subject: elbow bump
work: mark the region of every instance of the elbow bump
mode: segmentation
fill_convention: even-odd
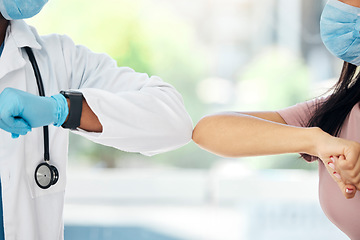
[[[177,143],[178,141],[178,145],[184,145],[190,141],[192,136],[193,126],[191,121],[184,121],[180,123],[179,122],[176,126],[172,125],[175,127],[171,127],[168,132],[170,133],[171,137],[172,138],[176,140]]]
[[[198,125],[196,125],[192,133],[192,140],[197,144],[199,144],[201,141],[201,137],[200,139],[201,135],[199,133],[199,129]]]
[[[209,129],[208,123],[208,119],[209,118],[205,117],[201,119],[195,127],[192,134],[192,139],[196,144],[201,145],[202,145],[205,133],[206,133],[206,129]]]

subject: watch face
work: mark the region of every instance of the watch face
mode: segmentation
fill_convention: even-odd
[[[41,163],[37,168],[35,172],[35,180],[39,187],[43,188],[47,188],[51,186],[53,175],[53,174],[50,167],[47,163]]]

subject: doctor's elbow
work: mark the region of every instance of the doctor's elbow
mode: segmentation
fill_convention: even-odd
[[[179,143],[179,145],[184,145],[191,141],[193,129],[193,124],[191,119],[189,115],[188,117],[184,118],[183,119],[181,123],[179,123],[175,129],[171,130],[173,136]]]
[[[184,111],[178,111],[175,115],[174,113],[163,115],[155,121],[153,126],[149,127],[153,141],[153,143],[160,143],[155,149],[155,151],[158,147],[158,152],[162,152],[174,150],[183,146],[190,142],[192,134],[193,128],[193,124],[191,119],[188,113]]]

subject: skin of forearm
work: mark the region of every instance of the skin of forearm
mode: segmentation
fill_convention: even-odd
[[[214,115],[205,117],[199,121],[193,132],[193,141],[206,150],[218,155],[226,157],[238,157],[294,153],[306,153],[314,155],[316,151],[314,142],[316,138],[323,133],[319,128],[305,128],[295,127],[266,120],[251,116],[238,113],[228,113],[226,114]]]
[[[88,105],[85,99],[83,99],[82,110],[81,118],[80,120],[80,124],[79,128],[89,132],[102,132],[102,125],[99,120],[98,118]],[[70,100],[68,98],[67,101],[69,109],[71,108]],[[67,121],[68,117],[66,120]]]
[[[97,116],[95,114],[91,109],[87,103],[85,99],[83,101],[82,114],[79,128],[91,132],[102,132],[102,125],[99,120]]]

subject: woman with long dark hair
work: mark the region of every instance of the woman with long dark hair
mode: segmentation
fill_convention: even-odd
[[[218,155],[229,157],[238,157],[293,153],[300,153],[306,161],[319,161],[319,191],[320,203],[328,218],[353,240],[360,239],[360,198],[353,198],[360,187],[360,75],[357,67],[360,63],[360,0],[329,0],[324,9],[321,21],[322,38],[327,48],[338,57],[345,60],[339,80],[328,97],[322,97],[274,112],[248,112],[244,113],[232,112],[215,114],[202,118],[194,129],[193,140],[201,147]]]

